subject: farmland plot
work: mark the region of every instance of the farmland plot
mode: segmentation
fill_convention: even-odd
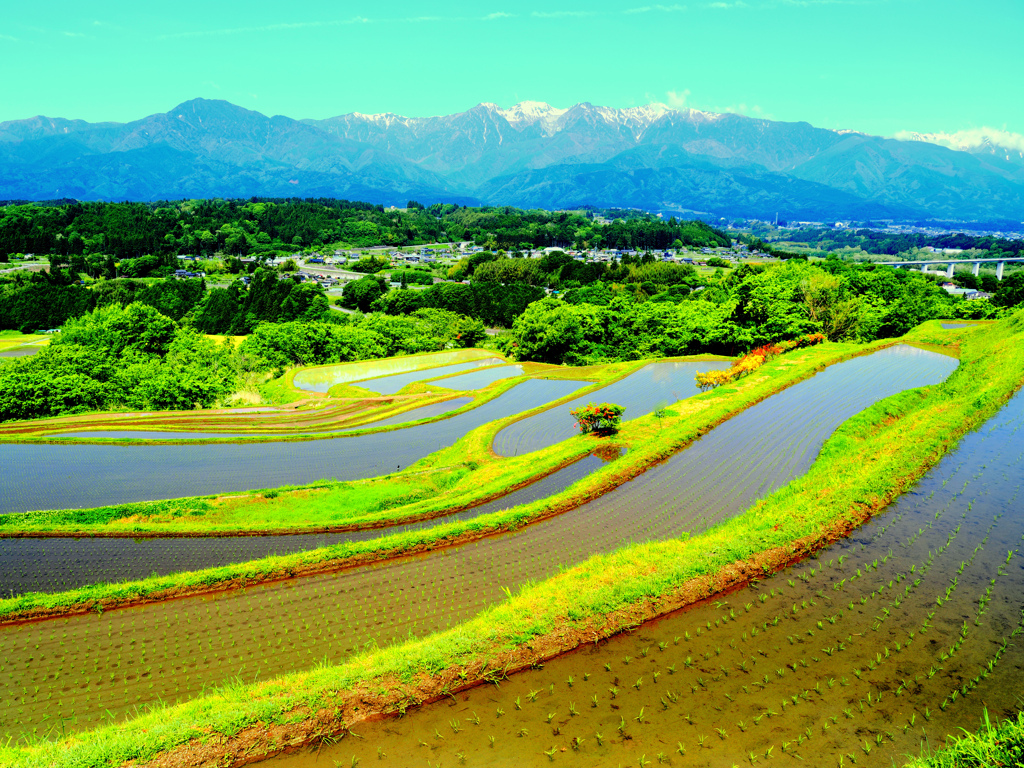
[[[481,367],[499,365],[505,362],[503,359],[494,357],[453,364],[446,366],[415,371],[353,382],[353,385],[381,394],[394,394],[409,384],[418,381],[429,380],[463,371]]]
[[[453,764],[500,766],[581,765],[746,765],[901,766],[909,755],[940,747],[948,736],[976,728],[985,709],[993,721],[1017,712],[1024,683],[1024,557],[1024,508],[1020,486],[1024,468],[1024,392],[979,430],[968,436],[914,488],[852,536],[779,574],[622,634],[597,646],[586,646],[493,686],[477,688],[433,705],[408,711],[403,719],[363,723],[354,729],[358,736],[320,750],[318,765],[359,760],[380,765]],[[270,761],[281,768],[312,766],[313,754],[301,753]]]
[[[324,547],[344,542],[370,540],[398,533],[427,529],[440,524],[466,520],[554,495],[603,466],[605,459],[595,455],[589,455],[526,486],[466,510],[419,522],[358,531],[296,535],[238,536],[184,538],[93,538],[83,537],[0,538],[0,595],[21,594],[27,592],[59,592],[91,584],[143,579],[153,574],[165,575],[177,572],[198,570]]]
[[[53,621],[0,631],[0,656],[9,659],[15,688],[23,693],[0,712],[11,730],[43,728],[55,694],[72,728],[91,727],[103,712],[124,715],[139,703],[186,698],[207,687],[237,677],[246,680],[307,668],[322,660],[337,662],[370,644],[385,645],[455,625],[504,597],[504,589],[542,578],[598,552],[610,551],[630,542],[675,536],[737,513],[808,466],[823,441],[840,422],[883,397],[908,388],[942,380],[957,364],[951,358],[901,346],[839,364],[758,404],[712,432],[659,467],[580,508],[519,531],[429,553],[336,574],[306,578],[229,593],[107,613],[100,617]],[[63,647],[99,650],[69,666],[63,656]],[[717,480],[705,478],[728,455],[732,468]],[[699,504],[732,484],[725,503]],[[739,431],[718,432],[741,418]],[[54,687],[72,669],[70,681]]]
[[[496,381],[523,375],[523,367],[518,365],[499,366],[438,380],[432,383],[445,388],[462,391],[480,389]]]
[[[493,352],[480,349],[460,349],[426,354],[411,355],[307,368],[298,371],[293,378],[293,383],[296,388],[312,392],[327,392],[333,385],[341,383],[353,383],[358,381],[414,372],[432,372],[443,366],[464,363],[472,364],[483,358],[494,358]]]
[[[0,479],[0,514],[31,510],[94,507],[127,502],[230,492],[308,483],[321,479],[351,480],[386,474],[406,467],[435,451],[453,444],[458,438],[481,425],[569,395],[587,382],[529,379],[488,402],[445,420],[378,434],[298,442],[264,442],[193,445],[105,445],[3,444],[4,473]]]
[[[696,371],[729,369],[730,362],[714,361],[699,362],[653,363],[618,381],[589,394],[512,424],[500,431],[494,440],[493,449],[499,456],[512,456],[539,450],[572,437],[575,433],[575,421],[570,415],[570,411],[589,402],[611,402],[625,407],[624,420],[634,419],[648,414],[662,403],[673,403],[700,393],[695,386]]]
[[[102,430],[59,433],[48,435],[52,438],[85,439],[109,438],[146,440],[181,440],[237,439],[248,437],[290,437],[304,435],[322,436],[356,430],[397,425],[445,414],[471,403],[472,398],[461,397],[423,406],[380,420],[364,422],[356,426],[340,430],[322,431],[282,432],[236,432],[232,433],[214,432],[145,431],[135,430]]]

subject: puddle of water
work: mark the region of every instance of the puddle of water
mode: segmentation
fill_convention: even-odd
[[[670,404],[700,393],[695,384],[696,371],[723,370],[730,367],[730,362],[708,361],[700,362],[657,363],[648,365],[621,380],[590,394],[517,422],[500,431],[494,440],[493,449],[500,456],[511,456],[534,451],[553,445],[577,434],[574,420],[570,415],[570,411],[589,402],[612,402],[626,407],[622,418],[626,421],[646,415],[663,403]]]

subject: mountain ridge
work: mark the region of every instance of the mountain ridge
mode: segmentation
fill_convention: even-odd
[[[0,199],[45,199],[67,196],[85,199],[147,199],[224,196],[337,196],[400,205],[409,199],[561,208],[588,203],[608,206],[700,210],[712,215],[830,219],[885,218],[1024,219],[1024,166],[1013,151],[981,140],[960,150],[939,142],[877,137],[862,132],[821,129],[803,121],[786,122],[652,104],[619,110],[583,102],[563,109],[538,101],[523,101],[507,109],[485,102],[455,114],[421,117],[353,112],[319,120],[265,115],[222,100],[192,99],[167,110],[126,123],[97,123],[41,116],[0,123]]]

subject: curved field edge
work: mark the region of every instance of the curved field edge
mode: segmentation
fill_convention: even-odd
[[[613,443],[583,436],[523,457],[498,459],[490,450],[494,435],[522,414],[497,420],[473,430],[450,447],[432,454],[409,470],[423,471],[435,467],[452,467],[473,458],[501,463],[531,480],[555,470],[601,446],[628,447],[628,453],[556,495],[527,504],[464,521],[439,524],[428,529],[403,532],[367,541],[344,542],[326,547],[220,567],[155,577],[139,581],[92,585],[60,593],[29,593],[0,601],[0,622],[5,623],[116,608],[246,586],[305,575],[329,572],[457,544],[516,529],[575,508],[633,478],[682,449],[730,417],[834,364],[908,340],[901,339],[867,345],[829,344],[807,349],[779,358],[727,391],[723,388],[676,403],[672,415],[659,424],[651,415],[625,423]],[[508,474],[491,487],[471,484],[463,497],[446,496],[445,506],[468,506],[508,490]],[[616,365],[624,377],[647,361]],[[546,410],[546,404],[526,414]]]
[[[959,337],[963,362],[944,384],[908,391],[875,404],[839,427],[809,471],[739,516],[700,536],[632,546],[597,557],[539,584],[523,588],[520,593],[456,628],[398,646],[367,652],[341,665],[327,666],[253,685],[235,685],[183,704],[152,710],[128,722],[29,747],[0,750],[4,763],[14,766],[67,766],[120,765],[128,760],[166,766],[217,761],[222,765],[239,765],[261,756],[344,732],[362,719],[396,712],[502,676],[583,644],[600,639],[778,569],[843,537],[910,487],[969,431],[993,416],[1021,385],[1024,371],[1024,312],[976,338]],[[916,334],[923,341],[941,340],[927,327]]]

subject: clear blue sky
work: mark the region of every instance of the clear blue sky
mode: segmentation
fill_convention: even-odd
[[[951,131],[986,126],[1023,134],[1024,0],[680,0],[648,5],[648,0],[487,0],[483,2],[254,1],[242,4],[188,0],[166,3],[112,0],[90,3],[59,1],[46,3],[6,3],[0,18],[0,121],[41,115],[98,120],[133,120],[195,97],[220,98],[271,115],[318,119],[348,112],[388,112],[417,116],[458,112],[484,100],[506,107],[526,98],[564,107],[583,101],[615,107],[661,102],[890,135],[900,130]]]

